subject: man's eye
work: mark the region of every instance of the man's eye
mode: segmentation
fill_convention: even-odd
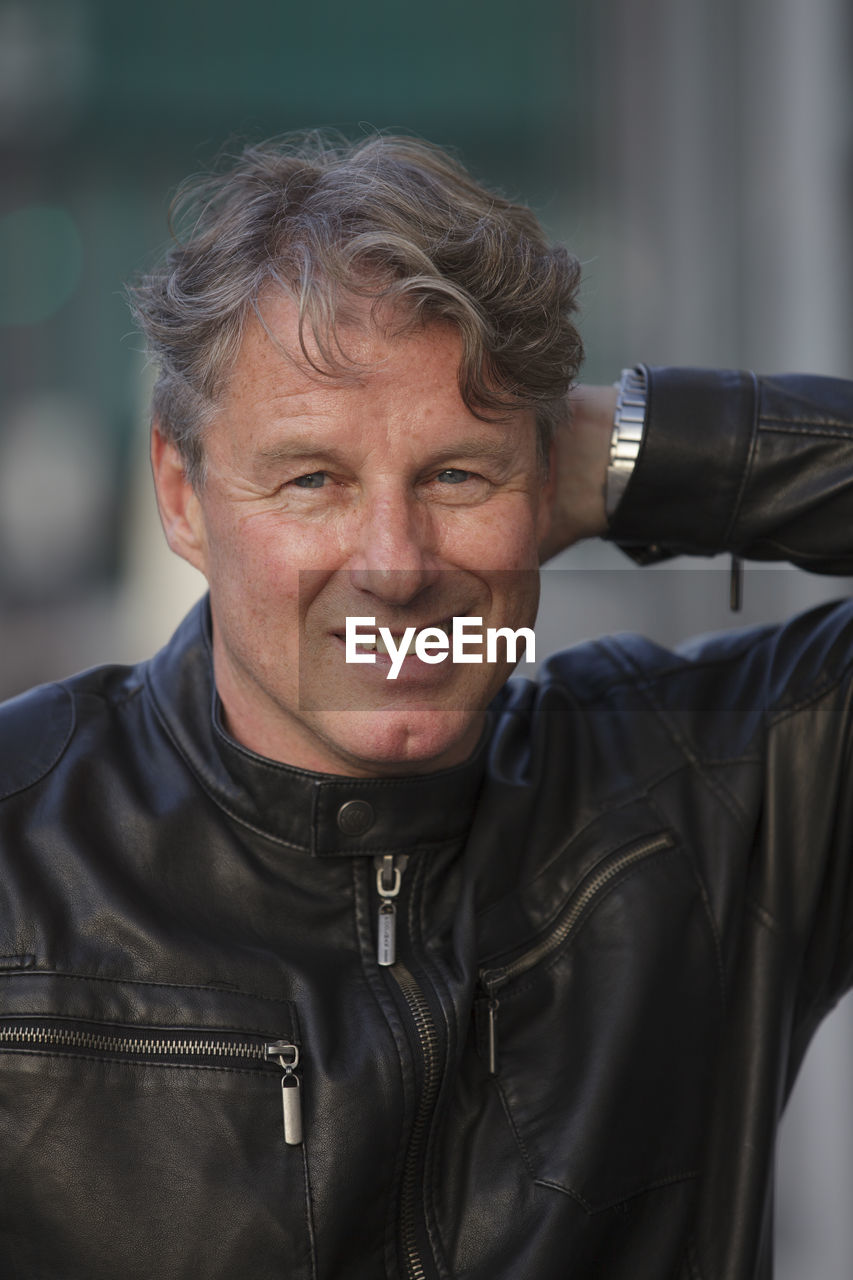
[[[318,471],[300,476],[294,479],[290,482],[293,486],[309,489],[317,489],[323,487],[327,478],[326,473],[322,471]]]
[[[472,473],[468,471],[457,469],[445,469],[438,473],[436,478],[440,483],[454,485],[462,483],[469,479]]]

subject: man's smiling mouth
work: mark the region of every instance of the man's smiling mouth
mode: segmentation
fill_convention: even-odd
[[[381,632],[389,633],[396,653],[404,657],[414,653],[417,635],[425,630],[440,632],[450,642],[453,626],[452,615],[436,622],[420,624],[413,622],[401,626],[387,627],[377,624],[373,635],[360,638],[358,645],[359,651],[365,653],[374,653],[381,657],[392,657],[391,652]],[[345,630],[334,630],[333,635],[336,640],[345,643]],[[409,632],[404,651],[400,647]]]
[[[441,632],[448,641],[452,631],[452,621],[447,619],[437,623],[427,624],[427,627],[404,628],[398,631],[390,628],[377,629],[377,633],[372,638],[363,640],[359,645],[360,650],[366,653],[375,653],[379,656],[397,657],[407,657],[415,653],[416,642],[418,633],[426,629]],[[394,652],[389,647],[383,634],[383,630],[388,632],[392,641]]]

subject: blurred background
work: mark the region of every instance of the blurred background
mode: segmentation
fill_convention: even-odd
[[[146,464],[148,372],[124,302],[123,284],[165,247],[168,198],[181,176],[208,166],[222,149],[295,128],[328,124],[354,136],[376,128],[414,132],[457,149],[476,175],[534,206],[549,229],[584,260],[583,320],[590,381],[609,381],[635,360],[852,374],[853,16],[844,0],[531,0],[433,0],[427,7],[329,0],[306,6],[287,0],[150,0],[138,7],[97,0],[0,0],[0,697],[101,661],[140,659],[159,646],[203,587],[202,579],[169,556],[159,531]],[[670,643],[697,631],[775,618],[851,586],[781,569],[746,570],[744,613],[727,613],[728,590],[720,563],[634,571],[613,548],[584,545],[546,572],[539,650],[611,629],[638,629]],[[853,1108],[853,1017],[847,1004],[830,1019],[810,1054],[783,1132],[778,1183],[778,1276],[783,1280],[849,1280],[853,1263]]]

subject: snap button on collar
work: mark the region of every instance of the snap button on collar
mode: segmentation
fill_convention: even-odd
[[[374,811],[371,805],[366,800],[354,799],[345,802],[339,808],[337,814],[337,824],[339,828],[345,835],[358,836],[365,834],[371,827],[374,821]]]

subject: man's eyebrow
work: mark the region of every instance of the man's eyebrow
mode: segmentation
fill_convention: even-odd
[[[343,456],[336,448],[308,439],[300,439],[295,441],[273,443],[252,450],[250,459],[253,464],[263,466],[273,466],[280,463],[289,463],[305,458],[341,461]]]
[[[434,465],[453,458],[485,456],[499,463],[512,461],[517,453],[517,437],[513,434],[488,434],[482,433],[444,444],[437,442],[435,450],[427,455],[427,465]],[[292,462],[305,458],[341,463],[345,460],[345,454],[333,445],[305,437],[260,446],[253,450],[251,456],[252,463],[263,467]]]
[[[505,432],[498,434],[480,434],[469,436],[461,440],[437,448],[433,456],[433,461],[439,461],[444,458],[484,456],[498,462],[511,462],[517,457],[518,447],[518,434],[511,432]]]

